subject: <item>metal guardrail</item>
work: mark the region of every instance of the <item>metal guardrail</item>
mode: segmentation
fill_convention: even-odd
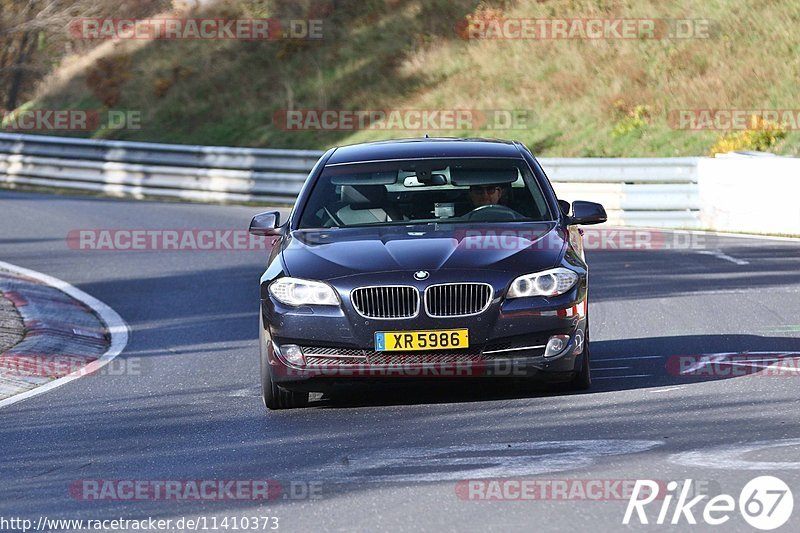
[[[219,147],[99,140],[19,134],[0,133],[0,185],[88,190],[111,195],[138,197],[170,197],[198,201],[221,202],[253,201],[291,203],[298,193],[308,173],[322,153],[317,151]],[[639,158],[627,159],[605,158],[541,158],[541,162],[560,197],[570,201],[577,199],[597,201],[605,205],[612,223],[634,225],[691,227],[699,225],[698,158]]]
[[[699,227],[701,205],[699,200],[698,179],[698,163],[701,158],[686,157],[682,158],[539,158],[559,198],[569,201],[586,200],[602,203],[606,209],[611,224],[668,227]]]
[[[85,190],[115,195],[142,197],[152,196],[171,197],[200,201],[256,201],[290,203],[297,194],[308,173],[323,152],[300,150],[277,150],[111,141],[33,135],[0,133],[0,183]]]

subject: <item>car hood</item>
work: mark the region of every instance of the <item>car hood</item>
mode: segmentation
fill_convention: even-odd
[[[375,272],[427,270],[431,272],[444,269],[463,270],[493,270],[523,273],[548,269],[558,264],[564,251],[566,234],[555,222],[497,223],[480,225],[438,224],[291,231],[282,242],[282,253],[287,273],[294,277],[313,279],[329,279]]]

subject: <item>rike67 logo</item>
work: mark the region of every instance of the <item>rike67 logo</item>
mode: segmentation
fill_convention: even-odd
[[[793,508],[793,495],[787,484],[774,476],[760,476],[749,481],[740,492],[738,502],[732,495],[720,494],[709,498],[708,494],[693,495],[691,479],[686,479],[682,484],[671,480],[666,486],[666,495],[659,487],[659,483],[651,480],[637,480],[627,506],[622,523],[628,526],[633,518],[641,524],[675,525],[684,523],[693,525],[698,524],[698,518],[707,525],[718,526],[725,524],[735,515],[736,507],[744,520],[751,526],[760,530],[773,530],[785,524],[791,516]],[[660,502],[646,510],[647,505],[657,501]],[[657,510],[657,517],[652,513]]]

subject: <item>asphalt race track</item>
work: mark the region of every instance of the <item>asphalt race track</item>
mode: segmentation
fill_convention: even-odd
[[[81,251],[67,246],[67,232],[80,229],[243,229],[260,208],[111,200],[2,191],[0,195],[0,259],[63,279],[111,306],[131,327],[130,343],[117,360],[132,363],[121,375],[88,376],[0,411],[0,516],[82,518],[279,517],[281,531],[393,530],[504,531],[513,528],[542,531],[569,530],[618,531],[628,502],[620,498],[582,499],[578,496],[515,501],[479,501],[480,489],[471,496],[463,480],[508,478],[576,482],[649,479],[661,482],[692,480],[699,489],[738,497],[746,482],[760,475],[778,476],[800,497],[800,364],[778,375],[725,376],[725,371],[748,365],[746,351],[763,363],[800,356],[800,242],[708,236],[702,249],[642,250],[592,250],[587,253],[591,271],[590,307],[594,385],[588,393],[562,394],[549,389],[482,382],[412,384],[348,388],[316,400],[309,409],[266,413],[260,398],[257,359],[258,280],[266,255],[259,251]],[[274,500],[175,501],[162,499],[86,499],[74,488],[83,480],[276,480],[286,491]],[[738,360],[734,365],[713,365],[714,372],[681,375],[676,357],[706,355],[714,361]],[[736,510],[724,530],[755,531]],[[654,526],[660,503],[647,508],[650,525],[636,527],[658,532],[668,526]],[[800,530],[800,513],[796,510],[782,531]],[[679,530],[717,530],[707,525],[690,526],[683,517]],[[693,509],[702,525],[702,503]]]

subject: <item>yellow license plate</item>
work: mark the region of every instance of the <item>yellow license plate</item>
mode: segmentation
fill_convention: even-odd
[[[468,329],[448,330],[404,331],[380,332],[375,332],[375,351],[411,351],[434,350],[462,349],[469,347]]]

